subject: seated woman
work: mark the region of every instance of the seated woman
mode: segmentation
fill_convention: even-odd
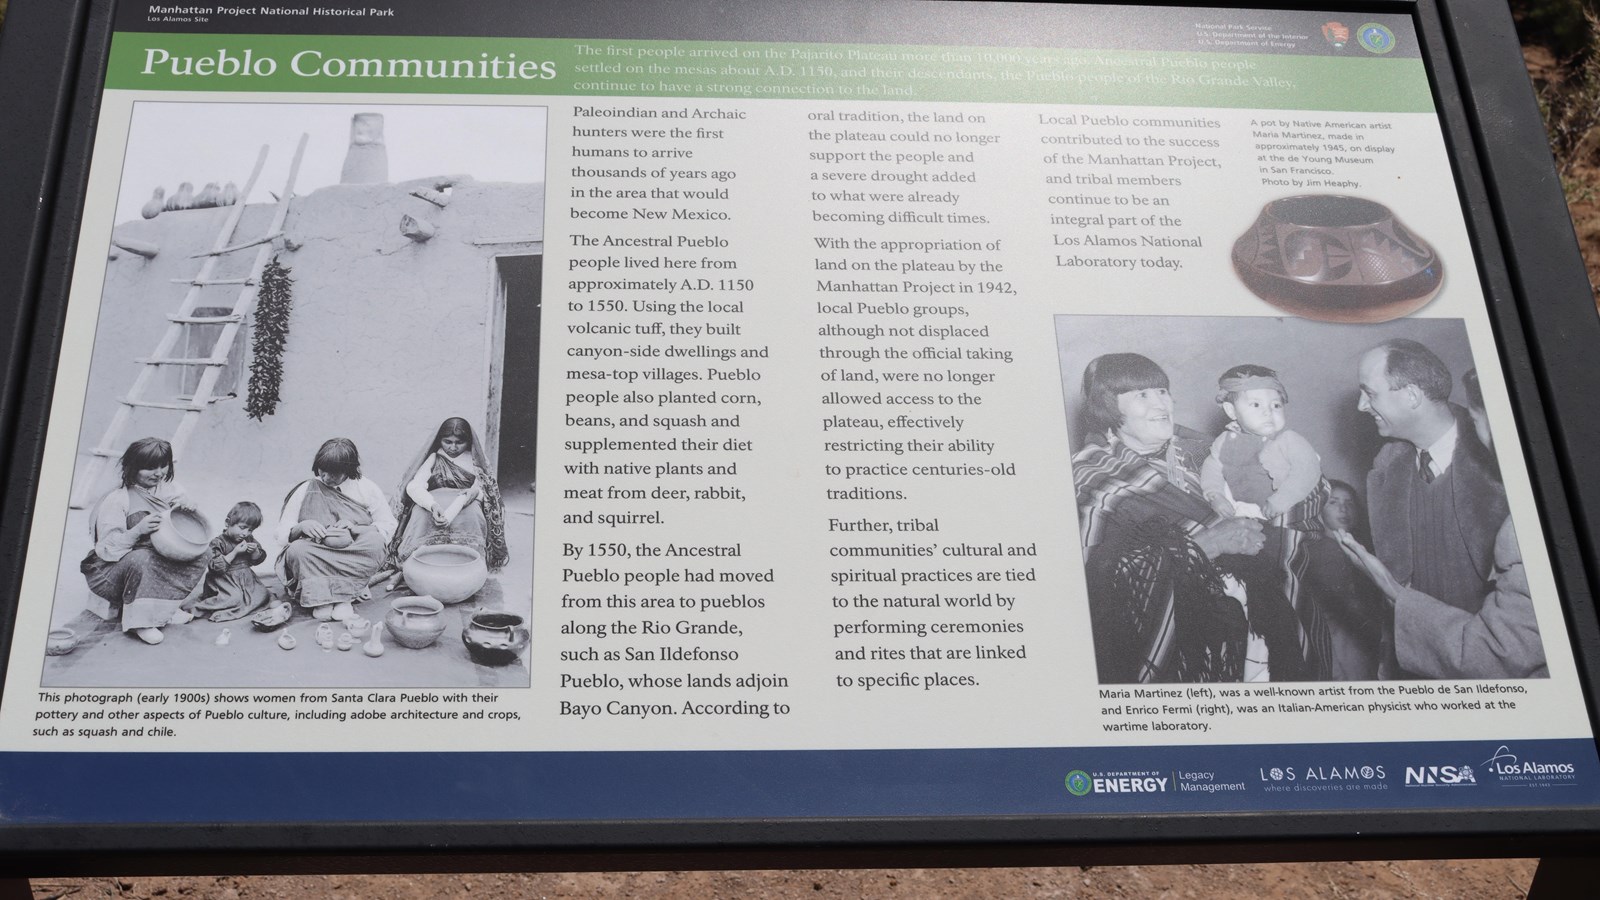
[[[1291,680],[1304,678],[1313,667],[1311,643],[1304,635],[1283,569],[1275,560],[1257,559],[1274,525],[1251,519],[1221,517],[1205,500],[1196,460],[1208,442],[1196,433],[1178,434],[1167,374],[1154,361],[1135,353],[1113,353],[1091,360],[1082,378],[1089,437],[1072,462],[1087,573],[1089,609],[1099,677],[1101,683]]]
[[[191,616],[179,608],[201,583],[208,568],[204,555],[187,562],[166,558],[155,551],[149,538],[163,523],[171,508],[193,508],[181,486],[176,482],[172,446],[165,440],[148,436],[131,442],[121,457],[121,484],[98,501],[91,516],[91,536],[95,545],[79,566],[92,593],[109,602],[111,610],[118,615],[123,632],[131,631],[147,644],[158,644],[165,638],[160,628],[189,621]]]
[[[401,566],[420,547],[442,544],[468,546],[482,554],[489,571],[499,571],[509,559],[504,527],[504,509],[500,491],[470,424],[464,418],[452,417],[442,422],[431,442],[407,470],[409,480],[401,486],[396,500],[398,528],[386,551],[385,569],[395,572],[385,588],[392,591],[402,582]]]
[[[275,537],[285,546],[278,559],[278,568],[288,595],[320,619],[346,620],[355,616],[353,604],[371,597],[366,585],[382,564],[385,546],[395,532],[396,522],[380,487],[361,475],[359,451],[353,442],[345,438],[333,438],[323,443],[313,460],[313,477],[296,486],[285,499]]]

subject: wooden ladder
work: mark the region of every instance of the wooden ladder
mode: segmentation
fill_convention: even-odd
[[[96,447],[90,451],[91,457],[70,506],[81,510],[94,500],[109,463],[121,457],[124,448],[118,446],[136,408],[176,411],[183,413],[171,439],[175,459],[182,456],[184,446],[198,424],[200,416],[210,405],[222,370],[230,361],[231,348],[245,319],[256,303],[262,273],[273,252],[273,241],[281,237],[295,183],[309,136],[302,134],[266,235],[246,242],[231,244],[248,198],[264,166],[270,148],[262,146],[239,200],[220,228],[210,250],[190,258],[204,259],[197,274],[192,279],[171,279],[189,286],[177,311],[168,315],[168,327],[150,356],[136,359],[141,368]],[[205,368],[192,395],[186,399],[146,399],[158,371],[165,366],[199,366]],[[204,357],[175,357],[171,355],[189,325],[219,324],[223,326],[209,354]],[[237,285],[241,288],[228,314],[219,316],[195,316],[204,288],[215,285]],[[256,247],[256,256],[245,278],[219,279],[211,278],[221,256]]]

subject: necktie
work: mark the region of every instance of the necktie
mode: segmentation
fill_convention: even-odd
[[[1427,450],[1422,450],[1419,454],[1418,460],[1421,476],[1425,483],[1432,483],[1436,476],[1433,469],[1431,456]]]

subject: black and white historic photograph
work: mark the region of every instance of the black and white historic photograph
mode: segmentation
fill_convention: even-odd
[[[42,686],[257,687],[527,686],[547,113],[540,107],[139,102],[132,113],[81,418],[72,488]]]
[[[1290,317],[1057,316],[1056,329],[1098,677],[1101,683],[1332,681],[1546,678],[1545,656],[1465,326],[1458,319],[1401,319],[1380,325],[1338,325]]]

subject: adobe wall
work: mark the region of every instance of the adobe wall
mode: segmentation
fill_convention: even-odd
[[[237,397],[212,404],[178,461],[179,475],[208,514],[218,519],[234,500],[255,499],[275,522],[277,505],[292,486],[309,475],[312,456],[324,438],[351,437],[362,451],[365,473],[391,492],[407,463],[445,416],[464,415],[482,433],[488,406],[494,255],[542,251],[543,185],[468,182],[456,186],[444,210],[408,194],[419,184],[330,186],[293,200],[285,230],[288,246],[278,258],[292,270],[294,301],[278,412],[258,423],[244,415],[247,370],[241,374]],[[121,251],[108,265],[79,450],[79,473],[141,367],[132,360],[151,354],[186,289],[167,279],[192,277],[202,261],[186,257],[207,250],[228,212],[227,208],[171,212],[118,226],[115,235],[161,246],[154,260]],[[181,414],[139,409],[118,444],[149,434],[170,439]],[[261,236],[271,219],[271,205],[253,205],[247,209],[234,241]],[[432,240],[418,244],[402,235],[398,225],[404,213],[427,219],[438,228]],[[253,258],[253,250],[232,254],[213,277],[239,277]],[[203,305],[231,306],[238,287],[209,287]],[[109,473],[93,490],[96,497],[114,484]],[[166,390],[146,392],[147,398],[170,399]]]

